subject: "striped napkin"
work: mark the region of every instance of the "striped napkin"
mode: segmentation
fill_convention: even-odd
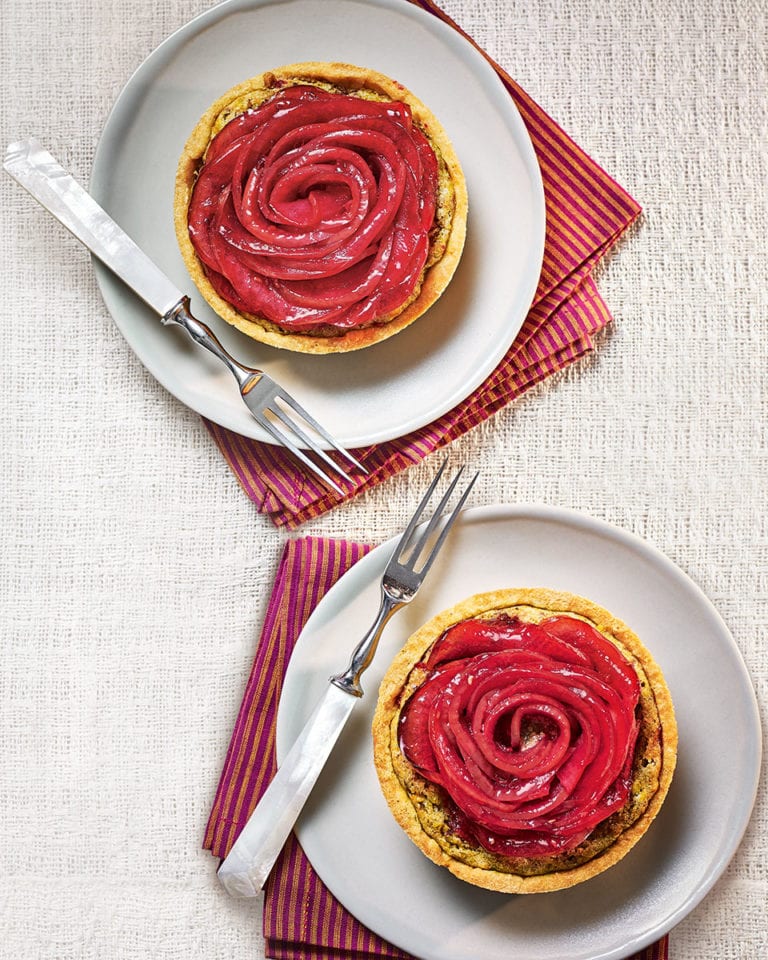
[[[274,744],[276,715],[284,673],[299,633],[317,603],[342,574],[370,550],[368,545],[348,541],[307,537],[285,543],[256,655],[224,765],[204,838],[204,847],[220,858],[225,857],[275,770]],[[292,834],[274,868],[265,888],[263,927],[267,957],[279,960],[413,960],[410,955],[391,945],[364,927],[332,896],[312,868],[296,839]],[[633,956],[630,960],[668,960],[667,936]]]
[[[594,335],[612,319],[590,276],[596,264],[640,213],[639,205],[568,137],[561,128],[494,62],[481,51],[495,69],[517,107],[528,130],[542,171],[547,211],[545,248],[542,272],[532,306],[520,332],[504,359],[472,395],[434,422],[399,439],[354,451],[370,472],[367,477],[344,484],[344,498],[326,489],[280,448],[240,436],[208,421],[204,422],[247,495],[277,525],[292,529],[365,489],[373,487],[465,433],[549,375],[567,366],[592,348]],[[445,22],[474,42],[430,0],[409,0]]]

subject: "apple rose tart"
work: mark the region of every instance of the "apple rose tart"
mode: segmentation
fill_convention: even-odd
[[[375,71],[338,63],[299,63],[269,71],[229,90],[206,112],[189,137],[178,166],[175,193],[175,229],[185,265],[205,299],[220,316],[254,339],[297,352],[326,353],[356,350],[389,337],[415,321],[437,300],[453,276],[464,246],[468,202],[464,177],[451,143],[432,112],[400,84]]]
[[[671,699],[661,671],[636,635],[608,612],[580,596],[537,589],[516,589],[476,595],[435,617],[413,635],[391,665],[382,683],[373,724],[375,764],[385,798],[402,829],[430,859],[472,884],[501,892],[532,893],[558,890],[586,880],[618,862],[646,832],[668,792],[676,761],[677,731]]]

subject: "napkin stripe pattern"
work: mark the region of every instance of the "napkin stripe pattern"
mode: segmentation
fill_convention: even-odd
[[[359,489],[372,487],[411,465],[485,420],[515,397],[591,350],[593,335],[610,322],[610,314],[592,279],[573,274],[559,289],[542,298],[531,310],[515,349],[504,363],[493,372],[481,387],[482,406],[471,397],[432,424],[410,434],[406,443],[392,442],[356,451],[369,469],[369,478]],[[245,493],[262,510],[271,514],[275,524],[292,528],[332,507],[339,500],[308,476],[298,472],[279,448],[242,437],[205,419],[205,424],[220,448]],[[290,513],[286,505],[297,501],[307,502],[304,510]],[[565,296],[556,313],[551,312],[552,300]]]
[[[308,537],[285,543],[263,627],[202,845],[218,857],[225,857],[275,770],[274,731],[282,681],[293,647],[310,613],[333,584],[371,548],[364,543]],[[410,955],[381,939],[358,921],[333,897],[312,868],[293,834],[277,862],[265,889],[263,925],[268,957],[278,960],[411,960]],[[668,960],[668,941],[665,937],[627,960]]]
[[[315,540],[305,556],[293,549],[285,549],[278,569],[275,589],[266,613],[262,634],[265,641],[259,644],[225,761],[204,841],[204,848],[227,852],[274,771],[274,731],[283,675],[294,643],[309,615],[330,586],[369,549],[366,545],[351,543],[329,547],[324,540]],[[297,577],[306,578],[306,589],[300,593],[287,591],[281,585],[293,583]],[[252,793],[252,784],[261,785],[258,795]],[[254,700],[259,697],[259,708],[254,710]]]

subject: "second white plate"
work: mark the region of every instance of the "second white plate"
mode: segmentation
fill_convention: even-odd
[[[681,570],[650,545],[603,522],[567,510],[542,507],[487,507],[465,511],[418,597],[388,624],[375,660],[362,680],[367,694],[358,705],[297,827],[298,837],[316,871],[338,899],[364,924],[396,945],[425,960],[616,960],[629,956],[669,930],[697,904],[721,874],[741,839],[753,806],[760,767],[761,733],[755,693],[735,642],[707,598]],[[664,671],[676,709],[680,738],[678,767],[663,810],[639,844],[618,865],[577,887],[551,894],[520,896],[496,894],[470,886],[429,862],[397,826],[381,794],[373,765],[370,727],[378,686],[388,664],[410,634],[432,615],[473,593],[511,586],[549,587],[583,595],[606,607],[638,633]],[[351,649],[369,626],[378,604],[379,581],[394,544],[379,546],[351,569],[323,599],[300,637],[287,672],[278,717],[278,761],[282,760],[331,674],[345,667]]]
[[[530,139],[515,105],[484,58],[452,28],[404,0],[227,0],[186,25],[155,50],[128,82],[109,117],[95,159],[90,190],[99,202],[181,289],[192,294],[193,313],[213,327],[228,348],[244,362],[264,369],[290,391],[344,446],[355,447],[392,439],[427,424],[460,402],[492,371],[517,335],[535,293],[543,256],[545,213],[541,176]],[[385,342],[352,354],[318,357],[295,354],[257,344],[215,316],[194,289],[179,254],[173,228],[173,198],[176,164],[188,135],[206,108],[232,85],[272,67],[305,60],[344,61],[367,66],[400,80],[431,108],[449,132],[465,171],[470,202],[467,244],[456,275],[442,299],[412,327]],[[248,437],[270,440],[245,409],[229,372],[175,329],[165,329],[143,304],[98,263],[97,275],[107,307],[132,348],[150,372],[183,403],[217,423]]]

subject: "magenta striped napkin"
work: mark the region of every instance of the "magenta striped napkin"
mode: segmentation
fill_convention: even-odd
[[[283,676],[296,640],[312,610],[336,580],[370,549],[368,545],[346,541],[307,537],[285,543],[256,654],[223,769],[204,838],[204,847],[220,858],[225,857],[275,770],[274,745],[275,723]],[[263,925],[267,956],[278,960],[412,960],[410,956],[366,929],[332,896],[312,868],[295,837],[291,836],[267,883],[264,902]],[[629,960],[668,960],[668,940],[666,936]]]
[[[590,276],[596,264],[640,213],[640,206],[565,133],[483,50],[519,109],[530,135],[542,171],[547,211],[544,263],[534,302],[519,335],[498,367],[470,397],[434,422],[397,440],[355,451],[370,472],[366,478],[344,484],[344,498],[326,489],[279,448],[245,438],[205,420],[207,426],[249,498],[278,525],[291,529],[415,463],[483,421],[538,382],[576,360],[593,347],[593,336],[612,319]],[[430,0],[409,0],[444,21],[474,42]]]

